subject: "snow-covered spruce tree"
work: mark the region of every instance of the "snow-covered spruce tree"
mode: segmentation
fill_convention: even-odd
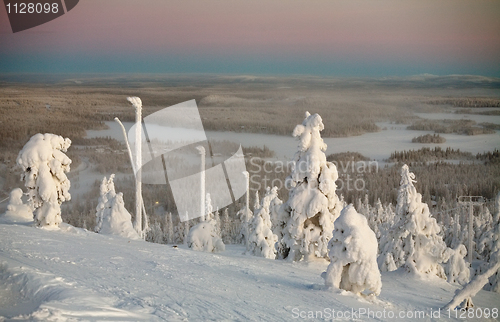
[[[252,211],[245,205],[238,211],[237,215],[240,219],[241,224],[240,229],[240,231],[238,237],[238,241],[244,245],[248,245],[249,226],[251,221],[252,221],[253,215]],[[258,194],[257,197],[258,199]]]
[[[398,193],[398,202],[396,208],[396,224],[393,226],[385,237],[385,242],[378,260],[380,269],[389,269],[388,263],[394,263],[391,268],[404,266],[410,272],[418,274],[425,274],[436,275],[442,278],[446,279],[445,271],[441,264],[448,260],[447,248],[440,234],[441,230],[435,219],[431,217],[429,210],[428,205],[421,201],[421,194],[417,192],[413,184],[415,180],[414,174],[410,172],[407,165],[403,165],[401,172],[401,178],[400,187]]]
[[[478,267],[476,271],[476,275],[480,275],[489,270],[493,267],[493,263],[496,261],[500,263],[500,192],[496,198],[496,211],[493,216],[493,228],[486,233],[484,233],[480,242],[478,251],[484,255],[483,260],[483,264]],[[492,273],[488,278],[489,279],[484,288],[486,290],[500,293],[500,268],[497,271]]]
[[[102,234],[112,235],[116,235],[131,239],[141,239],[133,227],[130,213],[125,208],[122,193],[116,193],[114,183],[114,174],[111,174],[108,180],[105,176],[100,184],[100,195],[97,207],[96,208],[96,224],[95,231]]]
[[[225,208],[221,221],[221,237],[223,240],[224,244],[230,244],[233,242],[232,237],[232,229],[230,220],[229,215],[228,208]]]
[[[358,294],[366,290],[375,295],[379,295],[381,291],[381,275],[377,265],[377,260],[378,246],[375,234],[369,227],[366,217],[358,213],[352,205],[348,205],[342,212],[335,222],[335,228],[331,239],[328,246],[329,250],[330,263],[326,271],[322,275],[327,286],[346,290]]]
[[[32,210],[28,205],[24,204],[22,200],[23,192],[20,188],[16,188],[11,191],[8,205],[7,206],[7,210],[2,218],[8,222],[17,223],[22,223],[33,222],[33,214]]]
[[[175,239],[174,232],[174,227],[173,223],[172,216],[171,212],[167,212],[165,215],[165,223],[166,227],[164,228],[165,230],[164,242],[167,244],[173,244]]]
[[[326,257],[328,242],[332,235],[333,223],[340,213],[341,204],[336,194],[336,186],[335,182],[338,178],[336,166],[332,163],[326,161],[325,151],[327,147],[320,135],[324,127],[321,117],[317,114],[312,115],[307,111],[303,123],[296,126],[292,134],[299,140],[298,150],[294,156],[295,165],[290,175],[287,179],[287,183],[290,187],[289,198],[283,208],[286,224],[282,244],[288,248],[288,259],[294,261],[309,260],[315,257]]]
[[[492,252],[491,252],[487,262],[483,263],[483,265],[479,267],[475,275],[468,284],[466,284],[462,290],[457,291],[451,302],[446,305],[444,309],[454,309],[462,303],[462,307],[470,307],[472,303],[472,297],[475,296],[484,286],[484,289],[500,293],[500,226],[497,225],[494,230],[495,238],[496,238],[492,243]]]
[[[58,228],[62,221],[61,216],[61,204],[71,199],[69,191],[70,187],[70,182],[65,174],[70,171],[71,160],[64,154],[71,145],[71,139],[48,133],[44,134],[39,133],[30,138],[18,155],[17,160],[17,164],[21,166],[23,171],[21,179],[25,181],[25,185],[28,189],[29,205],[33,209],[34,219],[38,227],[49,228]]]
[[[217,230],[217,221],[213,218],[211,200],[208,193],[205,200],[206,204],[206,211],[205,216],[200,217],[201,222],[191,228],[187,236],[187,243],[188,247],[194,250],[200,251],[211,252],[220,252],[225,250],[225,246]]]
[[[444,266],[447,279],[449,283],[457,283],[461,285],[464,285],[468,283],[470,278],[470,271],[468,265],[464,260],[465,256],[467,255],[467,251],[466,247],[462,243],[454,249],[448,248],[446,252],[448,252],[447,257],[450,257]]]
[[[249,248],[248,252],[254,255],[272,259],[276,259],[276,250],[275,245],[278,239],[277,235],[274,234],[272,230],[272,224],[270,214],[271,210],[270,209],[277,204],[274,200],[278,198],[277,187],[271,188],[267,187],[265,196],[261,199],[260,207],[254,210],[254,216],[249,226]]]

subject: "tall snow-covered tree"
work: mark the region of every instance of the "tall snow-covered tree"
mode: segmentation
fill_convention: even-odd
[[[318,114],[312,115],[307,111],[303,123],[296,126],[292,134],[299,141],[298,148],[294,158],[295,165],[287,181],[290,187],[289,198],[283,208],[286,219],[285,233],[282,242],[288,249],[287,259],[297,261],[303,259],[308,260],[314,257],[326,257],[328,242],[332,235],[333,223],[340,213],[341,205],[336,194],[336,186],[335,182],[338,178],[337,167],[332,163],[326,161],[325,151],[327,147],[319,133],[325,128],[321,118]]]
[[[417,192],[413,184],[415,180],[414,174],[410,172],[407,165],[403,165],[401,172],[401,176],[400,187],[398,193],[398,202],[396,208],[396,223],[384,238],[385,242],[382,249],[379,258],[379,266],[382,268],[387,268],[387,263],[394,263],[396,268],[404,266],[408,271],[419,274],[427,274],[436,275],[442,278],[446,279],[446,275],[442,264],[448,260],[447,247],[440,233],[441,229],[436,220],[431,215],[427,204],[423,203],[421,194]]]
[[[369,227],[366,217],[358,213],[352,205],[348,205],[342,212],[335,222],[335,227],[332,237],[329,242],[329,251],[330,263],[326,272],[322,275],[327,286],[346,290],[358,294],[366,290],[375,295],[380,295],[382,285],[380,272],[377,263],[378,244],[375,234]]]
[[[130,213],[125,208],[122,193],[116,193],[114,183],[114,174],[111,174],[108,180],[106,177],[102,180],[100,188],[100,195],[97,207],[96,208],[96,223],[95,231],[102,234],[112,235],[116,235],[131,239],[141,239],[133,227]]]
[[[272,202],[279,197],[278,196],[277,187],[270,188],[268,187],[265,195],[262,199],[259,208],[254,209],[254,216],[249,226],[249,249],[248,251],[254,255],[272,259],[276,259],[276,250],[275,245],[278,239],[277,235],[274,234],[272,230],[272,225],[270,213],[271,213],[271,207],[274,207],[281,202]]]
[[[37,226],[47,228],[57,228],[62,221],[61,216],[61,204],[71,199],[69,191],[70,187],[70,182],[66,175],[70,170],[71,160],[64,154],[71,145],[71,139],[48,133],[44,134],[39,133],[30,138],[18,155],[17,160],[17,164],[21,166],[23,171],[21,178],[24,182],[28,190],[29,203],[34,213],[34,218]]]

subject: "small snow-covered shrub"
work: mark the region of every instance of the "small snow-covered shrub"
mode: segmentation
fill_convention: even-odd
[[[188,247],[192,249],[197,251],[214,252],[221,252],[225,250],[225,246],[221,238],[217,234],[217,229],[215,220],[211,219],[211,220],[202,222],[196,225],[191,228],[187,237],[187,243]]]
[[[20,188],[16,188],[11,191],[10,196],[9,202],[7,206],[7,210],[4,215],[4,219],[10,222],[15,222],[19,223],[24,222],[33,222],[33,213],[31,209],[28,205],[24,204],[22,200],[23,193]]]
[[[188,247],[196,251],[215,252],[221,252],[225,250],[225,246],[220,236],[220,227],[217,222],[212,213],[212,208],[210,195],[207,193],[205,201],[205,215],[200,217],[201,222],[198,224],[192,227],[187,235],[187,243]]]
[[[326,272],[322,275],[327,286],[346,290],[358,294],[366,290],[375,295],[379,295],[381,291],[381,275],[377,265],[377,261],[378,245],[375,233],[369,228],[367,219],[356,211],[352,205],[349,205],[342,210],[341,214],[335,222],[335,227],[332,238],[329,242],[329,251],[330,263]]]
[[[29,203],[34,212],[34,218],[37,226],[45,228],[58,228],[62,221],[60,204],[71,199],[69,191],[70,187],[70,182],[65,174],[70,171],[71,160],[64,154],[71,145],[71,140],[57,135],[48,133],[44,134],[39,133],[30,138],[18,155],[16,163],[21,166],[23,171],[21,179],[25,181],[25,185],[28,189]]]
[[[272,202],[278,198],[277,186],[270,190],[269,186],[266,191],[266,195],[262,198],[260,207],[254,210],[254,216],[249,227],[249,252],[256,256],[260,256],[271,259],[276,259],[276,250],[275,245],[278,239],[277,235],[272,232],[272,224],[270,216],[271,209],[271,204],[276,205],[282,202]]]
[[[469,282],[470,274],[469,266],[464,259],[467,253],[466,247],[462,243],[454,249],[448,248],[447,251],[449,258],[444,266],[448,282],[451,283],[458,283],[464,285]]]
[[[131,239],[141,239],[133,227],[130,213],[125,209],[122,193],[116,193],[113,179],[115,178],[113,173],[108,180],[105,176],[103,179],[100,188],[100,196],[98,204],[96,208],[96,226],[95,231],[102,234],[116,235]]]

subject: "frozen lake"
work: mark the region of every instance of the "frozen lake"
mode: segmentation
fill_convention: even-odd
[[[451,134],[441,134],[447,141],[442,144],[428,144],[410,143],[415,136],[434,132],[430,131],[414,131],[406,130],[406,125],[385,123],[376,123],[380,128],[385,129],[379,132],[344,138],[323,138],[328,147],[327,154],[351,151],[360,153],[372,159],[381,161],[389,157],[392,152],[413,149],[419,149],[425,146],[429,147],[440,146],[444,148],[449,147],[476,154],[482,152],[489,151],[500,147],[500,132],[498,131],[494,134],[470,136]],[[276,153],[277,159],[288,160],[292,158],[297,148],[297,143],[292,136],[283,136],[266,134],[205,131],[208,139],[232,141],[245,147],[256,146],[261,147],[265,145]],[[87,131],[87,137],[111,137],[123,142],[122,132],[117,122],[106,122],[110,129],[95,131],[96,130]],[[500,121],[500,117],[483,116],[488,118],[491,123]],[[429,115],[464,116],[453,114],[443,114],[421,113],[419,115]],[[125,122],[124,125],[127,130],[132,126],[133,122]],[[477,118],[483,115],[472,115]]]

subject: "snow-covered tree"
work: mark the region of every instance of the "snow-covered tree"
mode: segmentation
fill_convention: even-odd
[[[335,228],[331,239],[328,246],[329,250],[330,263],[326,272],[322,275],[327,286],[346,290],[358,294],[366,290],[375,295],[379,295],[381,291],[381,275],[377,265],[378,244],[375,234],[369,227],[366,217],[358,213],[352,205],[348,205],[342,212],[335,222]]]
[[[496,198],[496,211],[493,217],[493,226],[494,228],[483,234],[478,251],[484,255],[483,264],[478,267],[476,271],[476,275],[484,274],[484,272],[491,270],[495,261],[500,264],[500,192]],[[494,272],[492,272],[487,283],[485,283],[484,289],[495,292],[500,293],[500,269],[498,269]]]
[[[174,234],[174,227],[172,218],[172,214],[171,212],[167,212],[165,215],[165,231],[166,229],[165,236],[165,242],[168,244],[173,244],[174,242],[175,237]]]
[[[20,188],[16,188],[11,191],[8,205],[7,206],[7,210],[3,217],[5,221],[18,223],[27,222],[33,222],[33,213],[31,207],[28,205],[24,204],[22,200],[23,192]]]
[[[275,245],[278,239],[277,235],[274,234],[272,230],[272,224],[270,214],[271,208],[280,202],[272,202],[276,199],[278,199],[277,187],[270,188],[268,187],[264,196],[261,201],[260,207],[254,210],[254,216],[249,226],[249,249],[248,251],[254,255],[272,259],[276,259],[276,250]]]
[[[396,268],[404,266],[408,271],[419,274],[427,274],[436,275],[442,278],[446,279],[445,271],[441,264],[449,259],[446,252],[447,248],[440,233],[441,229],[434,218],[432,218],[427,204],[421,201],[422,196],[416,190],[413,184],[415,180],[414,174],[410,172],[407,165],[403,165],[401,172],[401,178],[400,187],[398,193],[398,202],[396,208],[396,223],[384,238],[384,245],[378,260],[380,269],[389,269],[388,263],[394,262]]]
[[[245,205],[238,211],[237,215],[240,219],[241,223],[240,231],[238,239],[239,241],[247,246],[248,246],[249,227],[251,220],[252,222],[253,214],[249,208]]]
[[[232,232],[228,208],[225,208],[221,221],[221,239],[222,237],[224,244],[228,244],[232,243]]]
[[[447,279],[449,283],[457,283],[463,285],[469,282],[470,276],[470,272],[468,264],[466,263],[464,259],[467,253],[466,247],[462,243],[454,249],[448,248],[447,250],[449,259],[444,266]]]
[[[65,174],[70,171],[71,160],[64,154],[71,145],[71,139],[48,133],[44,134],[39,133],[30,138],[18,155],[17,160],[17,164],[21,166],[23,170],[21,179],[25,181],[25,185],[28,189],[29,203],[34,213],[34,218],[37,226],[47,228],[57,228],[62,221],[61,216],[61,204],[71,199],[69,191],[70,187],[70,182]]]
[[[187,236],[187,244],[189,248],[199,251],[212,252],[220,252],[225,250],[225,246],[220,236],[220,233],[217,228],[217,221],[213,218],[210,194],[207,194],[205,200],[206,205],[205,206],[206,214],[200,218],[201,222],[191,228]]]
[[[333,223],[340,213],[341,204],[336,194],[336,186],[335,182],[338,178],[336,166],[332,163],[326,161],[325,151],[327,147],[320,134],[324,127],[321,117],[317,114],[312,115],[307,111],[303,123],[296,126],[292,134],[299,140],[298,150],[294,156],[295,165],[290,175],[287,179],[287,183],[290,187],[289,198],[284,207],[286,222],[285,232],[282,243],[288,248],[288,259],[296,261],[303,259],[308,260],[313,257],[326,257],[328,242],[332,235]]]
[[[102,234],[112,235],[116,235],[131,239],[141,239],[133,227],[130,213],[125,208],[122,193],[116,193],[114,183],[114,174],[111,174],[108,180],[105,176],[100,184],[100,195],[97,207],[96,208],[96,224],[95,231]]]

